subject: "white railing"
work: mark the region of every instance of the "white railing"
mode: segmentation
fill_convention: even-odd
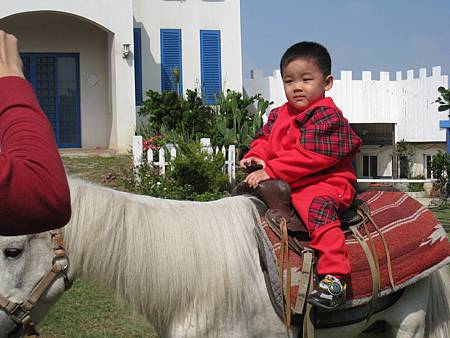
[[[369,178],[358,178],[357,181],[359,183],[432,183],[436,182],[436,179],[402,179],[382,178],[373,178],[375,179]]]
[[[163,146],[158,150],[158,160],[156,163],[153,155],[153,151],[147,151],[147,157],[144,159],[143,141],[142,136],[133,136],[133,147],[132,149],[134,166],[137,167],[145,163],[153,164],[153,166],[157,166],[161,175],[165,175],[166,167],[169,163],[165,159],[166,152]],[[213,149],[211,146],[209,138],[202,138],[200,141],[203,147],[209,154],[221,152],[225,159],[225,166],[224,168],[229,177],[230,182],[234,182],[236,175],[236,153],[235,145],[229,145],[228,150],[223,146],[220,150],[217,146]],[[170,153],[170,160],[174,159],[177,155],[176,148],[171,144],[167,144],[166,147]]]

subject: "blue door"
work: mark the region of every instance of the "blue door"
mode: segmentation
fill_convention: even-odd
[[[40,105],[47,116],[52,126],[58,146],[62,148],[69,147],[81,147],[80,99],[79,62],[79,54],[47,53],[24,53],[21,55],[24,65],[24,70],[26,78],[30,81],[37,95]]]

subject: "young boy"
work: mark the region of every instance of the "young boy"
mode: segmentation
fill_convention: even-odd
[[[308,296],[308,303],[328,309],[333,309],[345,302],[346,292],[346,279],[351,271],[343,233],[341,229],[338,214],[350,206],[355,196],[353,185],[356,181],[352,161],[361,144],[360,140],[331,98],[325,98],[325,92],[332,88],[333,80],[331,73],[331,58],[326,48],[316,42],[300,42],[290,47],[281,58],[280,67],[287,103],[271,111],[267,122],[257,133],[250,150],[240,162],[240,167],[244,169],[252,164],[260,164],[263,168],[248,174],[246,181],[250,187],[256,188],[259,183],[271,179],[279,179],[287,182],[292,189],[291,198],[293,206],[307,227],[311,238],[310,247],[318,252],[318,261],[317,270],[319,277],[318,287]]]

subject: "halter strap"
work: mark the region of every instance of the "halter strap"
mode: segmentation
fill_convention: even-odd
[[[69,279],[67,275],[69,267],[69,260],[62,245],[63,241],[62,231],[59,229],[50,231],[53,243],[54,256],[51,269],[43,276],[30,293],[28,297],[23,302],[19,303],[11,301],[2,295],[0,293],[0,310],[2,310],[18,325],[23,325],[27,337],[39,336],[35,329],[35,325],[31,317],[31,310],[41,297],[44,294],[60,275],[63,275],[65,284],[65,290],[71,287],[72,283]]]

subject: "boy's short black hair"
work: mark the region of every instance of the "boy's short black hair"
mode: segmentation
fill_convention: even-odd
[[[329,53],[325,47],[318,43],[314,42],[307,41],[303,41],[295,44],[288,48],[283,55],[280,62],[280,67],[281,75],[283,75],[283,69],[291,62],[297,59],[302,59],[313,60],[317,65],[320,70],[325,77],[331,74],[331,58]]]

